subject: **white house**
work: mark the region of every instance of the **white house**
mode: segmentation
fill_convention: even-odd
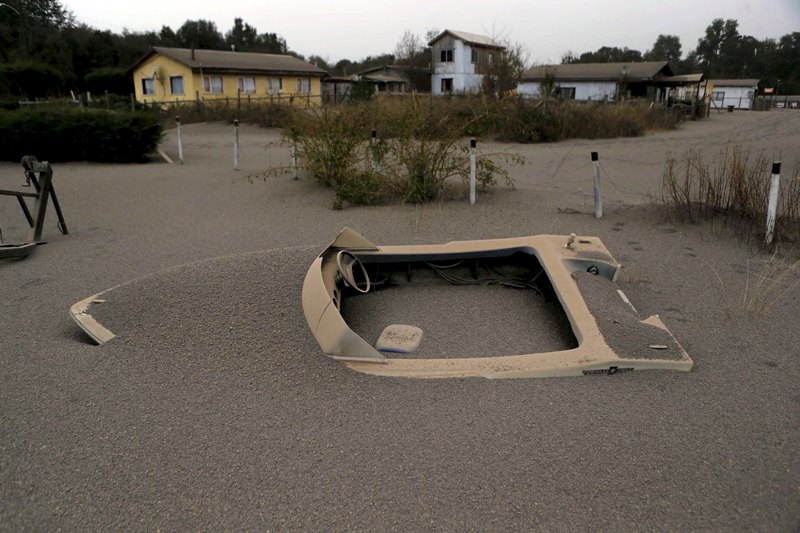
[[[491,37],[460,31],[446,30],[428,43],[432,50],[432,61],[433,69],[431,81],[431,89],[434,96],[449,93],[477,93],[481,91],[484,77],[489,71],[493,62],[497,61],[505,48],[494,41]]]
[[[736,108],[743,109],[751,109],[754,98],[758,93],[758,79],[713,79],[708,81],[712,96],[712,107],[725,108],[732,105]]]
[[[664,85],[666,81],[673,77],[671,69],[665,61],[652,62],[604,63],[580,63],[536,66],[524,72],[517,88],[518,95],[536,97],[540,96],[542,83],[551,83],[559,88],[560,93],[563,98],[579,100],[613,100],[620,96],[628,98],[648,98],[658,101],[663,100],[666,93]]]

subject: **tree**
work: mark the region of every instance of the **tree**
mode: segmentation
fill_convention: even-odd
[[[103,67],[118,67],[126,69],[143,56],[154,46],[175,46],[174,41],[169,44],[164,44],[158,33],[153,31],[145,32],[131,32],[124,29],[121,34],[112,34],[113,45],[117,52],[118,60],[117,65],[108,64]]]
[[[339,75],[346,76],[355,73],[356,69],[356,65],[349,59],[342,59],[336,63],[333,69],[334,72]]]
[[[163,25],[159,33],[159,45],[167,47],[176,47],[180,45],[178,38],[176,34],[171,27]]]
[[[393,65],[395,62],[395,56],[392,54],[383,54],[375,56],[368,56],[361,61],[361,70],[364,70],[375,67],[379,67],[387,65]]]
[[[310,63],[322,69],[327,71],[331,71],[332,69],[328,62],[328,59],[317,55],[310,55],[307,60]]]
[[[35,59],[36,51],[41,42],[45,41],[52,32],[65,29],[74,25],[74,16],[64,8],[58,0],[5,0],[0,8],[0,60],[9,61],[30,61]]]
[[[690,51],[683,60],[679,62],[679,65],[675,72],[677,74],[687,74],[696,73],[700,71],[700,66],[698,60],[696,51]]]
[[[656,40],[651,50],[648,50],[644,55],[644,59],[648,61],[666,61],[673,66],[677,66],[681,58],[681,45],[679,37],[675,35],[668,35],[660,34]]]
[[[644,60],[640,51],[623,47],[624,48],[603,46],[594,52],[586,52],[581,54],[577,60],[572,62],[581,63],[598,63],[621,62],[638,62]]]
[[[738,21],[731,19],[726,20],[720,19],[714,19],[706,29],[705,36],[698,40],[696,51],[699,63],[706,76],[725,77],[736,77],[741,64],[739,56],[740,38],[738,31]]]
[[[285,40],[275,33],[265,33],[258,36],[258,51],[265,53],[284,54],[290,53]]]
[[[354,101],[368,101],[375,95],[375,88],[372,83],[360,76],[359,76],[353,85],[350,92],[350,99]]]
[[[507,40],[494,40],[504,46],[504,50],[495,52],[486,65],[486,74],[483,79],[483,91],[501,98],[515,89],[528,65],[529,53],[526,47],[520,43]]]
[[[397,44],[395,50],[395,57],[398,64],[410,65],[415,63],[420,55],[425,51],[426,47],[421,38],[410,30],[406,30],[400,40]]]
[[[17,22],[23,25],[36,25],[51,28],[62,29],[71,26],[75,23],[74,17],[71,12],[64,8],[58,0],[4,0],[2,3],[12,8],[17,17]],[[0,9],[0,22],[7,18],[11,10],[4,9]]]
[[[176,37],[180,46],[187,48],[192,48],[218,50],[226,50],[225,41],[222,35],[218,30],[214,22],[201,19],[196,20],[187,20],[176,33]]]
[[[233,27],[225,35],[225,43],[229,48],[244,52],[255,51],[259,48],[259,44],[258,33],[256,29],[248,24],[243,22],[243,18],[235,18]]]
[[[562,54],[561,59],[561,64],[566,64],[579,63],[579,58],[570,50],[568,50]]]
[[[424,92],[429,92],[431,87],[430,65],[431,61],[431,50],[427,45],[420,37],[409,30],[406,30],[397,45],[395,51],[395,63],[403,67],[404,74],[413,90]]]

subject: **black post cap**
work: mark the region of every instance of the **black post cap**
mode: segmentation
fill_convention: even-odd
[[[591,154],[591,159],[593,162],[599,160],[598,152],[594,151],[592,151]]]
[[[780,174],[781,170],[781,162],[779,161],[774,161],[772,167],[772,174]]]
[[[376,138],[377,136],[377,132],[374,128],[372,131],[371,129],[371,138]]]
[[[239,122],[238,119],[235,119],[234,122],[234,126],[237,127],[239,126]]]
[[[475,138],[471,138],[470,141],[470,147],[474,149],[477,145],[477,141]]]

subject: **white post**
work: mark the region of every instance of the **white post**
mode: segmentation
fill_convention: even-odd
[[[179,117],[177,114],[175,120],[176,124],[177,138],[179,163],[182,164],[184,163],[183,151],[181,133],[181,125]]]
[[[477,170],[476,161],[476,150],[477,142],[475,138],[470,139],[470,152],[469,156],[470,168],[470,182],[469,199],[470,205],[474,205],[476,201]]]
[[[370,145],[370,157],[371,169],[374,173],[377,171],[377,162],[375,158],[374,150],[375,144],[377,140],[377,132],[374,128],[371,132],[370,142],[369,147]]]
[[[293,169],[293,180],[299,180],[298,169],[297,150],[296,145],[296,141],[292,141],[290,149],[291,155],[291,162]]]
[[[779,189],[781,161],[773,162],[768,204],[767,223],[765,240],[765,244],[769,245],[772,243],[774,234],[774,226],[776,218]]]
[[[591,153],[594,181],[595,217],[599,219],[602,217],[602,201],[600,187],[599,160],[598,152],[594,151]]]
[[[234,170],[239,170],[239,123],[238,119],[234,119],[234,131],[235,135],[234,144]]]

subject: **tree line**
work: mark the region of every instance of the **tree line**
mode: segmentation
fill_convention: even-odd
[[[316,55],[306,58],[290,49],[285,39],[276,33],[262,33],[241,18],[235,18],[232,27],[223,34],[214,22],[206,20],[188,20],[176,30],[164,25],[159,31],[133,32],[124,30],[120,33],[93,28],[80,22],[57,0],[1,0],[0,5],[0,97],[31,98],[69,94],[70,90],[129,95],[133,89],[127,70],[153,46],[177,47],[287,54],[305,59],[334,75],[348,76],[369,68],[391,64],[404,65],[415,89],[422,91],[430,90],[431,51],[426,43],[440,32],[432,28],[422,36],[407,30],[399,41],[394,52],[369,56],[360,60],[343,59],[333,64],[326,58]],[[714,19],[695,48],[683,57],[679,37],[672,35],[659,35],[651,49],[644,52],[627,48],[604,46],[593,52],[586,52],[578,55],[568,52],[561,58],[563,63],[667,60],[676,73],[702,72],[709,78],[760,78],[765,86],[778,86],[781,93],[800,93],[800,31],[785,35],[778,39],[759,39],[739,34],[737,20]],[[499,86],[486,89],[494,93],[504,93],[511,87],[527,65],[527,52],[522,45],[506,42],[508,52],[490,77]]]

